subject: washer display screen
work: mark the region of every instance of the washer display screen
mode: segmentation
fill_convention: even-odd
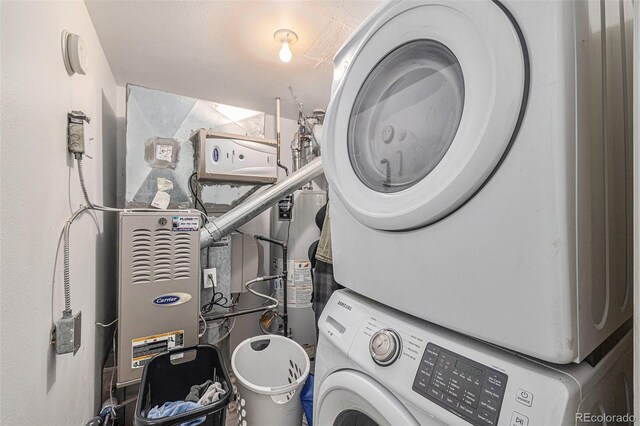
[[[455,364],[454,371],[458,371],[461,375],[465,375],[472,380],[481,380],[484,373],[482,369],[473,366],[458,359]]]
[[[381,60],[367,77],[358,94],[350,116],[348,134],[348,150],[351,164],[359,179],[368,187],[378,192],[389,193],[401,191],[414,185],[428,175],[442,159],[452,143],[461,119],[464,103],[464,82],[461,68],[454,54],[443,44],[434,40],[420,39],[405,44],[394,50]]]

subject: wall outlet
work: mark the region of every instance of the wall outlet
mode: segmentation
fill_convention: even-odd
[[[203,288],[212,288],[217,287],[217,277],[216,268],[210,268],[208,269],[203,269]]]

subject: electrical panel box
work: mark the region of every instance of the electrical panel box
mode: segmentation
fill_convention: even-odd
[[[276,141],[263,138],[209,131],[202,129],[192,135],[192,142],[194,143],[197,174],[199,182],[215,182],[264,184],[275,183],[277,179]]]
[[[119,214],[119,314],[117,351],[118,355],[117,386],[124,386],[139,382],[145,363],[156,354],[170,349],[198,345],[198,327],[200,303],[200,248],[199,244],[200,224],[200,213],[192,210],[177,211],[140,212],[126,211]]]
[[[257,242],[255,238],[247,234],[233,233],[231,236],[231,293],[242,293],[246,291],[245,283],[257,277],[259,273],[259,267],[260,257]]]

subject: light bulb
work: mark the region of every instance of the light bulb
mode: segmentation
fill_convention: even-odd
[[[279,29],[274,34],[274,38],[277,43],[281,45],[279,52],[279,57],[282,62],[287,63],[291,61],[293,55],[290,46],[294,44],[298,41],[298,37],[296,33],[288,29]]]
[[[282,62],[287,63],[291,61],[292,57],[292,52],[290,48],[289,43],[288,41],[282,41],[282,46],[279,52],[279,57]]]

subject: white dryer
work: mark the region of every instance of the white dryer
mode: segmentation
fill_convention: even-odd
[[[428,1],[390,1],[379,8],[359,27],[336,56],[332,97],[324,123],[323,164],[330,187],[331,226],[335,277],[340,284],[400,310],[460,332],[548,361],[562,363],[579,362],[632,315],[631,194],[631,146],[632,1]]]
[[[314,426],[458,425],[471,424],[481,426],[507,425],[522,426],[580,425],[593,421],[602,424],[626,424],[632,422],[633,409],[632,332],[628,331],[594,367],[587,363],[563,365],[545,364],[480,342],[398,312],[349,291],[335,292],[324,310],[319,323],[320,338],[317,352],[314,397]]]

